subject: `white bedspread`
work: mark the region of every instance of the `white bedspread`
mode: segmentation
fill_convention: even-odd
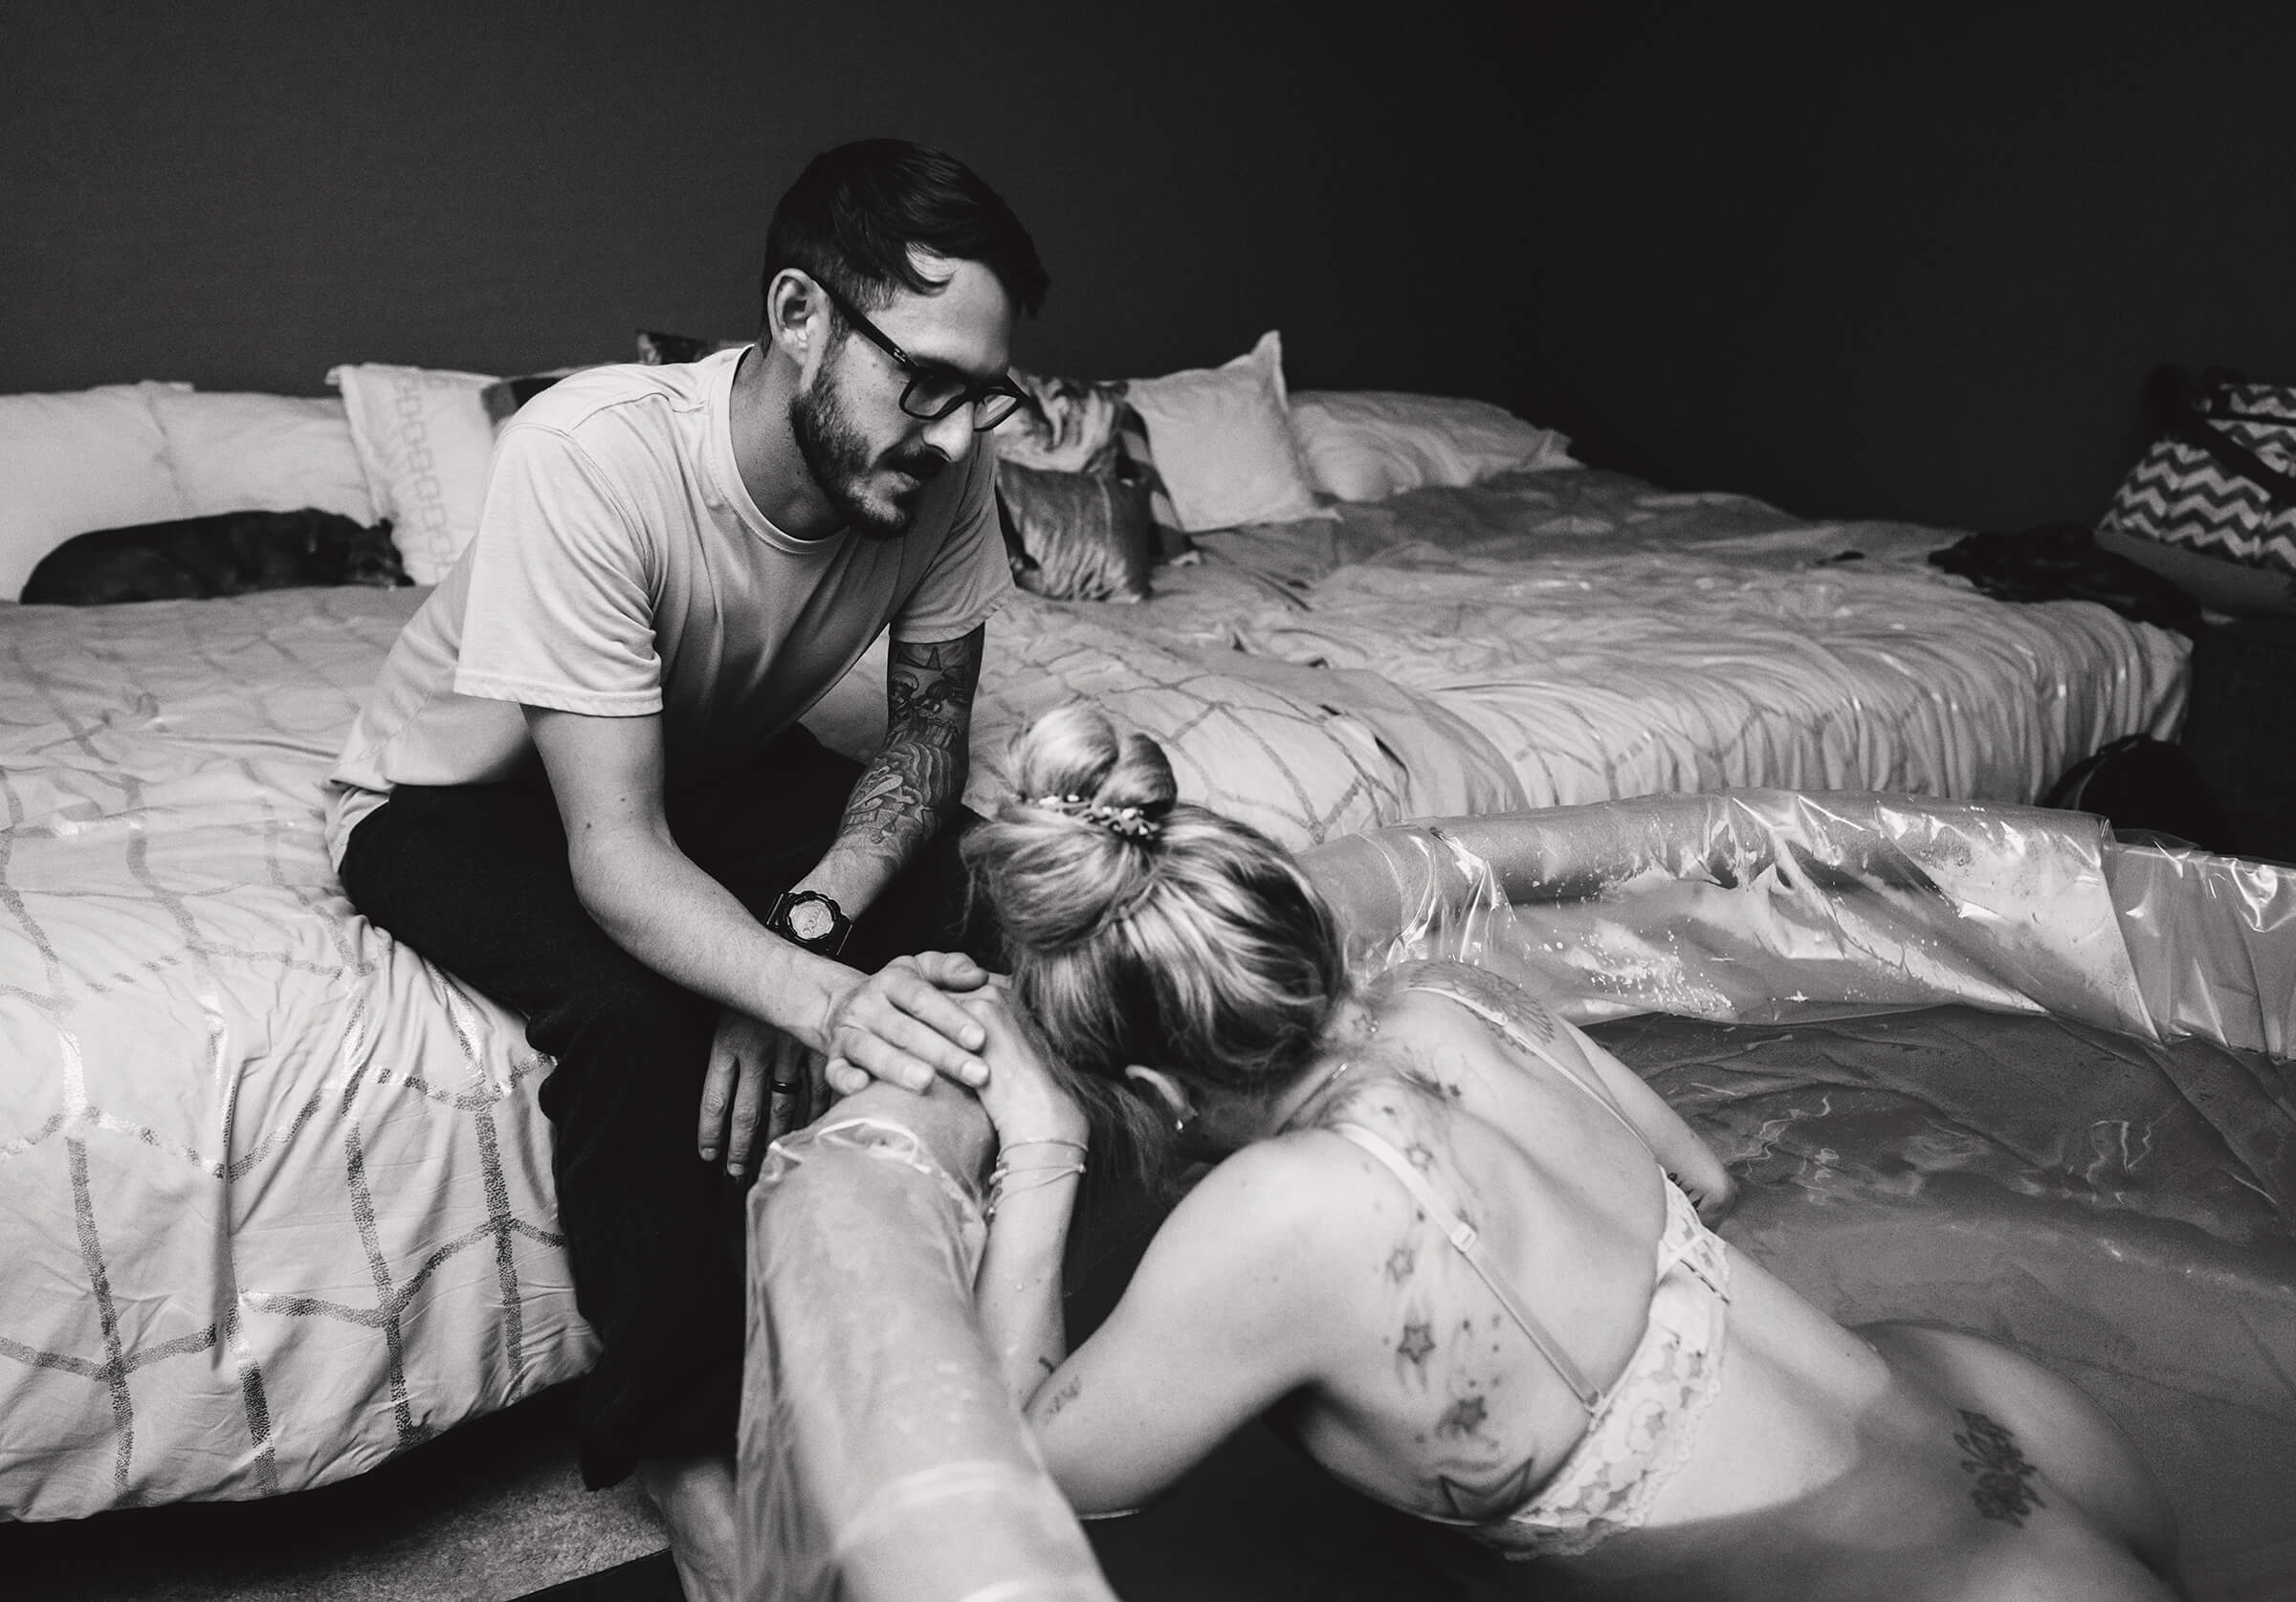
[[[47,1520],[172,1499],[258,1497],[339,1479],[588,1366],[593,1340],[573,1310],[534,1087],[546,1062],[525,1047],[519,1023],[352,915],[323,853],[318,786],[384,653],[419,595],[347,589],[94,609],[0,607],[0,1515]]]

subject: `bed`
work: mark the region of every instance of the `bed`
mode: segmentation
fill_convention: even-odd
[[[1810,523],[1741,495],[1671,494],[1620,473],[1578,469],[1500,474],[1470,487],[1430,486],[1370,504],[1339,503],[1335,517],[1196,536],[1197,563],[1159,569],[1154,596],[1135,605],[1074,605],[1020,596],[995,629],[976,720],[975,807],[1002,793],[1004,740],[1052,703],[1079,692],[1174,742],[1183,789],[1298,847],[1403,818],[1513,811],[1659,793],[1762,786],[1880,791],[2028,803],[2082,757],[2127,734],[2172,735],[2183,710],[2186,641],[2090,603],[2003,605],[1927,562],[1954,534],[1902,523]],[[817,710],[811,724],[834,745],[865,752],[882,731],[874,655]]]
[[[549,1064],[524,1044],[519,1020],[357,918],[325,862],[320,782],[390,642],[426,592],[341,588],[83,609],[0,605],[0,1517],[55,1520],[134,1503],[262,1497],[349,1477],[446,1429],[584,1371],[594,1348],[572,1306],[534,1088]],[[2182,706],[2182,640],[2085,602],[2017,607],[1987,600],[1923,559],[1951,535],[1895,524],[1809,524],[1740,496],[1673,494],[1612,473],[1567,467],[1316,509],[1317,516],[1199,536],[1195,560],[1158,569],[1156,595],[1130,606],[1017,596],[995,623],[975,721],[974,805],[1000,793],[1005,737],[1049,705],[1081,695],[1166,742],[1185,793],[1305,847],[1415,817],[1495,813],[1667,791],[1769,785],[2026,802],[2069,764],[2120,735],[2170,732]],[[872,656],[807,718],[831,745],[866,750],[881,724],[881,659]]]

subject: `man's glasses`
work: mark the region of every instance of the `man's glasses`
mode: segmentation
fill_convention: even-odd
[[[980,383],[950,367],[912,357],[829,285],[816,278],[815,282],[841,315],[895,362],[909,377],[899,403],[904,413],[920,420],[938,421],[968,404],[974,407],[974,432],[990,431],[1010,417],[1026,397],[1005,376]]]

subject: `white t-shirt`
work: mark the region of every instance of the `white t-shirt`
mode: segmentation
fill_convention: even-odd
[[[728,402],[743,346],[685,365],[600,367],[566,378],[527,404],[498,440],[477,533],[459,560],[401,633],[334,769],[327,845],[338,867],[353,828],[399,783],[445,785],[506,780],[534,757],[520,704],[602,715],[661,714],[671,783],[739,759],[800,719],[890,625],[895,641],[928,643],[960,638],[1011,594],[1008,563],[995,514],[993,453],[981,448],[929,484],[908,534],[888,541],[843,531],[818,540],[792,539],[759,512],[735,465]]]

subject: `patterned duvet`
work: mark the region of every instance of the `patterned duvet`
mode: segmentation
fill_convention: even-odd
[[[571,1306],[534,1087],[545,1069],[509,1013],[454,983],[352,915],[324,860],[319,788],[367,682],[420,593],[341,589],[84,610],[0,607],[0,1516],[49,1520],[145,1502],[266,1496],[353,1475],[451,1425],[583,1371],[592,1340]],[[1167,571],[1158,598],[1137,606],[1070,605],[1020,596],[995,625],[976,726],[975,805],[999,792],[1004,738],[1042,708],[1082,694],[1168,744],[1185,792],[1302,845],[1400,819],[1733,785],[1877,788],[2024,801],[2086,751],[2126,732],[2168,732],[2181,709],[2181,644],[2086,603],[2019,608],[1987,601],[1919,560],[1946,536],[1886,525],[1806,526],[1734,497],[1668,496],[1598,472],[1560,472],[1348,509],[1342,521],[1212,537],[1202,565]],[[809,719],[833,744],[865,745],[882,713],[873,657]]]

